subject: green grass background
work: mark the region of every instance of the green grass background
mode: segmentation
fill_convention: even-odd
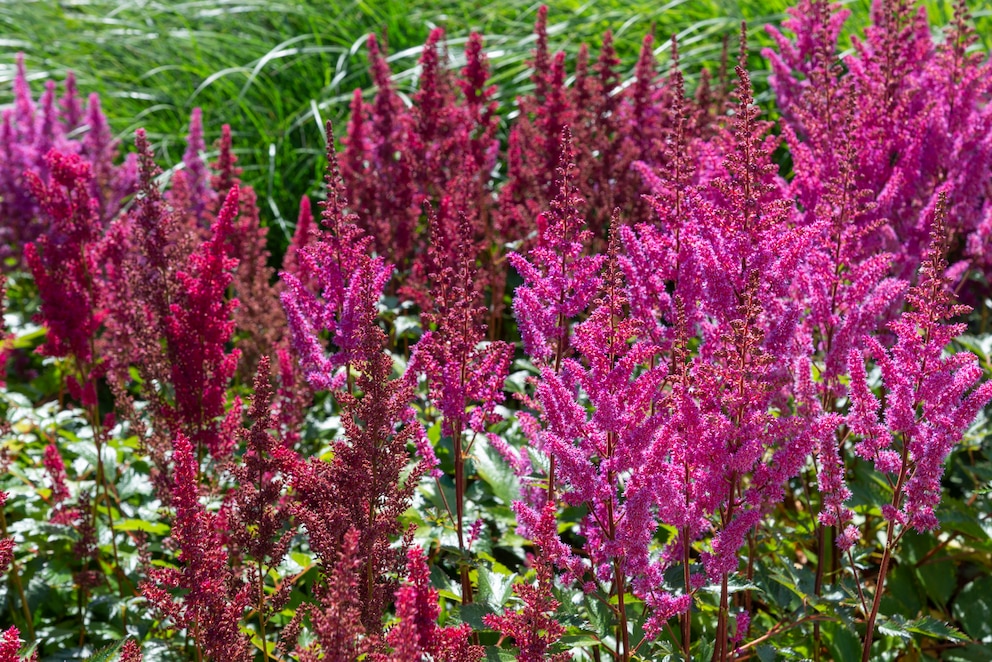
[[[291,231],[300,195],[319,190],[323,166],[322,120],[332,119],[342,133],[352,90],[368,86],[364,42],[370,32],[387,35],[395,78],[401,91],[415,90],[419,49],[432,27],[444,26],[449,36],[451,66],[460,66],[462,44],[471,30],[484,34],[504,115],[512,113],[514,97],[530,87],[526,63],[534,44],[532,28],[539,2],[464,0],[381,0],[341,2],[306,0],[201,0],[186,2],[143,0],[0,0],[0,103],[9,103],[15,53],[22,50],[36,94],[46,78],[62,79],[70,68],[76,73],[81,92],[99,92],[114,131],[124,143],[130,143],[135,128],[146,127],[164,166],[180,161],[190,110],[201,105],[210,146],[225,122],[231,125],[245,180],[255,186],[277,252]],[[702,67],[716,65],[724,36],[730,36],[733,50],[741,20],[747,21],[751,38],[751,64],[759,91],[766,90],[760,48],[769,43],[762,26],[784,19],[787,0],[673,0],[661,2],[641,0],[549,1],[550,46],[574,53],[582,41],[598,48],[603,30],[612,29],[626,69],[631,70],[643,35],[654,29],[661,68],[668,66],[668,35],[678,34],[683,65],[691,83]],[[986,48],[990,37],[990,0],[970,3]],[[846,2],[853,14],[847,30],[857,30],[868,20],[868,1]],[[929,0],[927,6],[934,24],[946,23],[950,3]]]

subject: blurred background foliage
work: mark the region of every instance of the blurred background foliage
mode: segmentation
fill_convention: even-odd
[[[187,2],[136,0],[0,0],[0,104],[10,103],[15,53],[24,51],[30,79],[38,86],[46,79],[60,80],[72,69],[84,93],[99,93],[116,136],[129,147],[136,128],[145,127],[162,164],[180,162],[190,111],[202,106],[209,145],[218,137],[222,123],[230,123],[246,183],[252,184],[261,197],[263,220],[273,227],[269,244],[278,255],[289,240],[300,195],[317,193],[324,166],[322,120],[332,119],[343,136],[351,94],[358,86],[370,93],[364,42],[370,32],[387,38],[395,81],[401,91],[416,88],[420,49],[430,30],[438,25],[447,31],[450,67],[461,67],[464,40],[472,30],[483,34],[503,117],[513,114],[515,97],[531,88],[527,64],[534,42],[532,28],[540,2],[529,0],[486,2],[479,0],[361,0],[329,3],[312,0],[202,0]],[[670,66],[670,35],[677,35],[681,62],[691,87],[703,67],[718,69],[724,39],[734,42],[742,20],[749,25],[751,65],[761,101],[767,99],[766,66],[759,50],[770,43],[762,26],[783,20],[787,0],[671,0],[663,3],[650,0],[550,0],[548,4],[551,48],[574,54],[582,42],[597,48],[604,30],[613,30],[619,55],[631,74],[642,37],[653,31],[661,71]],[[985,48],[992,37],[989,2],[971,3]],[[853,15],[845,27],[850,35],[869,20],[868,0],[846,3]],[[933,25],[947,24],[951,2],[928,0],[927,6]]]

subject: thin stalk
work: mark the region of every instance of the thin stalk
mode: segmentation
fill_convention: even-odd
[[[620,654],[619,659],[623,662],[628,662],[630,659],[630,648],[625,601],[625,580],[620,568],[620,560],[615,558],[613,563],[614,571],[614,579],[617,588],[618,602],[618,610],[619,622],[617,626],[617,637],[620,648]]]
[[[814,594],[817,598],[821,596],[822,592],[824,569],[825,564],[824,560],[827,553],[826,546],[826,527],[822,523],[818,523],[817,528],[817,564],[814,583]],[[813,656],[814,662],[820,662],[821,646],[821,634],[819,622],[814,622],[814,641]]]
[[[20,571],[16,559],[12,557],[10,568],[8,573],[10,580],[18,594],[25,619],[25,626],[30,639],[34,641],[35,635],[33,624],[33,619],[20,576]],[[4,539],[8,537],[8,528],[4,511],[0,508],[0,530]]]
[[[892,552],[895,544],[901,536],[894,537],[895,522],[890,520],[887,527],[887,539],[880,567],[876,590],[866,627],[866,632],[862,654],[862,662],[869,662],[871,653],[871,646],[873,641],[875,624],[879,610],[884,588],[884,584],[890,564]]]
[[[263,612],[264,600],[264,586],[262,578],[262,563],[260,559],[258,563],[259,573],[259,600],[257,612],[259,627],[259,634],[264,656],[266,662],[270,659],[267,648],[265,629],[265,620]]]
[[[467,481],[465,473],[465,464],[467,449],[463,448],[462,420],[454,420],[452,424],[452,432],[454,436],[456,485],[457,535],[461,557],[459,561],[462,592],[462,605],[473,602],[473,594],[468,565],[466,561],[466,550],[464,542],[464,510]],[[459,386],[461,394],[465,392],[465,385],[468,380],[467,365],[470,357],[464,354],[460,357],[461,361],[459,376]],[[461,321],[460,338],[468,337],[471,320],[469,316],[461,314]]]
[[[473,594],[468,565],[465,560],[464,527],[463,523],[464,517],[464,504],[466,488],[466,481],[460,422],[453,425],[455,460],[456,513],[457,540],[461,557],[459,561],[462,592],[461,604],[470,604],[473,600]]]
[[[886,541],[871,609],[866,625],[866,632],[862,654],[862,662],[868,662],[874,635],[874,628],[884,590],[885,579],[889,570],[892,552],[905,532],[905,527],[895,536],[895,520],[889,520],[886,533]],[[910,440],[904,437],[903,442],[901,468],[893,494],[892,505],[897,511],[901,504],[903,488],[907,479],[909,471],[909,456],[908,449]]]
[[[721,596],[716,637],[717,641],[713,659],[717,662],[726,662],[728,658],[728,642],[729,590],[728,573],[723,573],[721,577]]]
[[[691,599],[686,611],[682,616],[682,651],[685,662],[691,662],[691,614],[692,604]],[[683,548],[683,574],[684,588],[686,595],[691,595],[690,558],[689,526],[682,528]]]
[[[265,630],[264,605],[265,600],[264,583],[264,570],[262,558],[257,558],[258,576],[258,603],[257,612],[259,627],[259,635],[263,651],[265,661],[268,662],[270,658],[268,653]],[[264,482],[263,468],[261,462],[258,462],[258,487],[260,494],[264,488],[263,482]],[[264,507],[259,502],[259,522],[261,522],[264,514]]]
[[[104,434],[99,414],[99,405],[95,404],[88,408],[88,413],[94,433],[94,439],[97,457],[97,488],[93,503],[93,522],[95,530],[101,488],[103,492],[103,499],[105,504],[114,562],[114,572],[118,581],[118,593],[121,598],[125,598],[125,583],[126,575],[120,562],[118,547],[116,541],[115,524],[113,514],[114,498],[112,500],[102,454]],[[122,623],[126,629],[127,623],[127,617],[126,608],[122,607],[121,613]],[[80,378],[83,372],[90,372],[82,367],[76,366],[80,368]],[[91,337],[90,342],[94,352],[93,340]]]
[[[826,617],[820,614],[812,614],[803,617],[791,623],[780,623],[770,629],[764,634],[748,642],[744,643],[738,647],[740,651],[745,651],[755,647],[781,633],[798,626],[805,622],[812,621],[815,623],[826,618]]]
[[[857,568],[854,561],[853,554],[849,547],[846,552],[851,566],[854,579],[863,613],[867,613],[868,611],[867,601],[864,594]]]

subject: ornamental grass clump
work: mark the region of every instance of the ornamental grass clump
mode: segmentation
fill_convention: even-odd
[[[193,110],[181,164],[163,174],[145,131],[137,130],[134,155],[121,160],[95,96],[85,109],[71,77],[60,102],[51,83],[36,104],[21,62],[0,136],[0,224],[6,272],[3,391],[0,563],[6,576],[0,658],[87,658],[103,647],[121,660],[519,660],[987,659],[992,635],[980,612],[992,585],[984,409],[992,398],[987,318],[990,168],[988,64],[961,3],[948,30],[932,36],[925,14],[902,0],[875,1],[869,27],[844,51],[846,10],[819,0],[802,0],[773,36],[769,106],[759,104],[743,25],[737,66],[689,87],[676,44],[645,36],[635,62],[623,63],[620,30],[572,56],[553,50],[548,8],[537,9],[527,93],[509,104],[494,85],[482,35],[465,38],[463,66],[456,70],[440,27],[429,32],[410,93],[391,72],[384,39],[365,37],[373,92],[355,91],[340,147],[325,125],[327,171],[319,194],[301,197],[298,220],[281,267],[229,126],[211,132],[210,110]]]

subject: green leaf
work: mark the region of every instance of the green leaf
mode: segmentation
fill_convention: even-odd
[[[777,656],[776,655],[776,649],[769,645],[762,645],[757,647],[757,653],[758,657],[761,662],[775,662]],[[839,660],[843,658],[835,658]]]
[[[558,641],[567,648],[571,649],[584,648],[592,649],[594,647],[599,645],[600,641],[594,637],[588,634],[577,634],[573,635],[563,635]]]
[[[525,370],[521,370],[508,374],[504,383],[504,391],[511,393],[525,393],[527,389],[526,379],[533,373]]]
[[[988,540],[989,536],[983,527],[974,509],[957,500],[945,500],[944,506],[937,513],[942,530],[956,531],[980,540]]]
[[[114,529],[120,531],[140,531],[157,535],[163,535],[169,532],[170,528],[168,525],[162,522],[152,522],[140,519],[128,519],[115,523]]]
[[[915,532],[909,532],[904,537],[902,544],[906,558],[915,568],[915,574],[926,595],[942,607],[946,605],[956,587],[956,569],[954,563],[945,556],[936,555],[927,559],[927,555],[935,548],[937,542],[933,536],[920,534]]]
[[[494,612],[486,604],[474,602],[460,606],[460,616],[463,623],[468,623],[475,631],[489,629],[482,620],[484,616]]]
[[[476,441],[473,456],[473,461],[476,471],[482,480],[490,486],[495,496],[507,505],[520,498],[520,491],[519,480],[512,469],[495,450],[490,447],[484,437],[480,436]]]
[[[702,660],[708,660],[712,659],[715,646],[715,642],[706,638],[701,638],[695,647],[695,651],[692,655],[693,659]]]
[[[879,632],[888,636],[893,636],[908,641],[912,639],[911,635],[905,627],[905,622],[900,617],[894,617],[890,619],[880,619],[878,626]]]
[[[484,566],[479,568],[478,575],[479,599],[495,610],[500,609],[507,601],[512,593],[513,581],[517,575],[505,575],[495,572]]]
[[[612,616],[608,607],[595,598],[588,596],[584,596],[584,601],[592,630],[598,635],[603,638],[611,634]]]
[[[879,631],[885,634],[899,637],[905,640],[911,639],[913,634],[934,638],[955,641],[968,641],[968,637],[953,627],[930,617],[924,617],[911,621],[907,621],[901,616],[897,614],[883,620],[879,626]]]
[[[992,639],[992,576],[984,576],[968,584],[956,598],[953,610],[955,618],[960,622],[966,633],[975,639],[981,640]]]
[[[827,622],[822,625],[822,631],[827,646],[833,660],[856,660],[860,658],[862,651],[862,644],[857,635],[840,623],[834,622]]]
[[[421,335],[421,328],[419,316],[405,315],[400,315],[395,318],[394,323],[395,334],[397,338],[403,338],[418,339]]]
[[[84,662],[112,662],[117,659],[119,653],[124,644],[125,644],[130,637],[124,637],[118,641],[95,653]]]
[[[44,326],[18,336],[13,340],[13,349],[29,349],[41,344],[47,335],[47,330]]]
[[[486,648],[486,662],[515,662],[517,656],[509,651],[505,651],[495,646],[490,646]]]
[[[430,575],[431,585],[439,591],[440,596],[460,602],[461,600],[461,588],[460,583],[453,580],[446,574],[440,566],[436,565],[432,565],[430,569]]]
[[[980,645],[971,644],[962,648],[952,648],[944,652],[942,659],[946,662],[987,662],[992,659],[992,648]]]
[[[956,628],[948,624],[930,617],[924,617],[910,622],[906,625],[906,629],[910,632],[933,638],[956,641],[967,641],[970,639]]]

